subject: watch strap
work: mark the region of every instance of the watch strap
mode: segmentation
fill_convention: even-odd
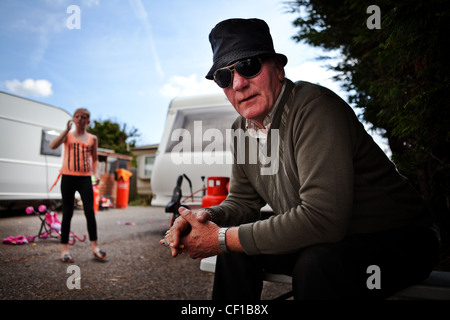
[[[229,229],[227,228],[220,228],[219,230],[218,237],[219,249],[223,252],[228,252],[228,250],[226,244],[226,231]]]

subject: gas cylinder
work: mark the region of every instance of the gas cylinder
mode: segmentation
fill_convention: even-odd
[[[97,184],[96,181],[95,177],[91,176],[93,188],[94,200],[94,212],[97,213],[99,209],[100,197],[100,192]]]
[[[220,204],[224,200],[225,200],[228,194],[228,189],[229,177],[207,177],[207,194],[203,197],[202,202],[202,208],[213,206]]]
[[[116,169],[117,177],[117,185],[116,204],[116,208],[127,208],[129,201],[129,196],[130,178],[133,174],[131,172],[125,169]]]

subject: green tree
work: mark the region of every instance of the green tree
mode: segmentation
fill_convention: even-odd
[[[117,153],[131,155],[131,147],[134,147],[136,143],[136,138],[140,136],[140,134],[137,129],[133,127],[132,129],[128,130],[126,124],[123,124],[121,128],[118,123],[113,122],[109,120],[100,121],[94,120],[93,127],[92,125],[87,131],[97,136],[99,141],[99,147],[113,150]]]
[[[300,17],[292,23],[300,29],[293,39],[328,50],[338,50],[342,57],[337,64],[330,67],[339,73],[336,79],[342,82],[345,89],[350,92],[349,103],[363,111],[363,120],[371,123],[374,129],[379,128],[384,129],[392,152],[392,158],[400,172],[407,176],[421,193],[440,227],[445,241],[450,241],[450,103],[449,94],[450,90],[449,37],[450,10],[447,0],[371,1],[298,0],[285,3],[292,12],[298,12]],[[367,20],[375,18],[375,12],[367,9],[375,3],[380,10],[380,28],[368,28]]]

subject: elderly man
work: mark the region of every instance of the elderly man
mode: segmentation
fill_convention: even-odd
[[[386,298],[405,287],[420,282],[429,275],[437,259],[438,239],[432,228],[432,222],[420,197],[367,133],[348,104],[326,88],[303,81],[295,83],[285,78],[284,68],[288,58],[275,52],[269,28],[264,21],[257,19],[231,19],[220,22],[212,30],[209,37],[213,52],[213,66],[205,78],[213,80],[220,86],[239,115],[232,128],[247,131],[249,135],[235,139],[234,158],[249,159],[252,148],[238,148],[245,140],[256,139],[258,146],[278,155],[278,167],[269,174],[262,174],[261,169],[267,165],[259,157],[257,163],[242,161],[233,163],[229,196],[220,205],[193,212],[184,208],[180,209],[180,216],[161,243],[169,244],[174,257],[183,252],[195,259],[218,255],[213,293],[213,299],[259,299],[262,288],[262,271],[287,274],[293,277],[294,299],[325,299],[374,297]],[[378,270],[381,282],[376,286],[368,285],[372,270]],[[262,217],[261,208],[268,203],[275,213],[268,218]],[[277,137],[275,144],[271,143],[273,136]],[[237,154],[244,149],[245,155]]]

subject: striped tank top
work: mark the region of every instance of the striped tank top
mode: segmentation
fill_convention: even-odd
[[[94,146],[95,141],[92,135],[88,133],[88,139],[86,143],[81,142],[77,140],[73,133],[69,132],[67,136],[66,140],[64,144],[64,156],[62,168],[60,172],[65,175],[87,176],[91,176],[92,172],[92,150]]]

